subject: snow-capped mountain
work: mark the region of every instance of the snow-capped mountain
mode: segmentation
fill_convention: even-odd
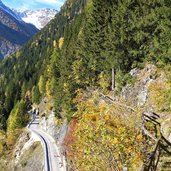
[[[34,25],[26,23],[17,15],[9,8],[3,4],[4,3],[0,0],[0,58],[3,58],[10,55],[16,51],[17,50],[31,38],[34,34],[38,32],[38,30]]]
[[[20,18],[27,23],[30,23],[34,25],[39,29],[41,29],[46,26],[49,21],[54,18],[54,17],[58,11],[54,9],[50,9],[46,8],[45,9],[31,10],[17,10],[13,9],[13,10]]]

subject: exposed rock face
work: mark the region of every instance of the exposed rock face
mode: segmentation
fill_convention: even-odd
[[[10,56],[13,52],[17,51],[20,47],[20,45],[14,44],[9,41],[5,39],[1,39],[0,44],[0,48],[1,50],[0,55],[0,59],[4,57],[5,56]]]
[[[42,129],[50,135],[62,146],[63,141],[67,132],[68,127],[68,123],[67,120],[63,121],[63,123],[64,124],[60,125],[56,123],[55,113],[53,111],[53,102],[48,100],[47,98],[44,98],[41,102],[38,107],[39,109],[40,122],[39,123],[40,128]]]
[[[168,138],[168,139],[171,144],[171,132]]]
[[[169,86],[167,78],[168,76],[166,73],[155,66],[151,64],[146,64],[145,68],[141,70],[139,69],[135,69],[131,70],[130,74],[135,78],[135,84],[133,85],[127,85],[122,89],[121,96],[128,102],[129,102],[137,107],[141,107],[142,108],[144,112],[151,112],[149,111],[157,112],[162,117],[165,122],[169,122],[171,118],[168,118],[167,110],[165,104],[163,104],[165,100],[165,97],[160,97],[169,90]],[[161,112],[164,111],[161,107],[163,105],[165,111],[166,112]]]
[[[67,120],[65,120],[59,131],[58,138],[59,143],[62,144],[64,140],[68,130],[68,124]]]
[[[170,94],[171,90],[171,84],[170,79],[168,79],[171,75],[170,69],[167,68],[167,66],[161,69],[151,64],[146,64],[145,68],[141,70],[139,69],[133,69],[130,73],[135,79],[135,84],[133,85],[126,85],[122,90],[122,96],[127,102],[130,106],[134,106],[139,108],[141,112],[145,113],[148,116],[152,116],[155,118],[153,114],[158,114],[159,117],[156,117],[156,121],[160,124],[158,132],[159,134],[159,130],[162,134],[162,136],[170,142],[171,142],[171,117],[170,113],[171,109],[171,98]],[[160,158],[157,170],[171,170],[171,158],[169,153],[162,153],[161,157]],[[171,150],[168,145],[169,152]]]
[[[44,166],[44,157],[43,150],[41,144],[36,137],[29,132],[25,131],[23,133],[18,140],[13,153],[14,158],[12,162],[10,164],[10,171],[28,171],[33,170],[37,171],[39,170],[43,170]]]
[[[138,107],[141,107],[142,111],[150,113],[151,112],[155,112],[159,114],[161,118],[160,121],[163,135],[171,141],[170,131],[171,129],[171,116],[167,113],[166,109],[164,113],[162,107],[161,109],[162,105],[165,109],[165,99],[164,95],[162,98],[162,96],[169,88],[169,83],[167,86],[167,74],[162,71],[155,66],[151,64],[147,64],[144,69],[140,70],[137,69],[133,69],[130,73],[135,79],[135,84],[133,85],[127,85],[123,88],[121,93],[125,100]]]
[[[18,142],[17,142],[16,146],[14,150],[15,164],[17,164],[19,162],[20,158],[22,155],[23,152],[24,154],[24,147],[27,142],[31,141],[31,136],[29,132],[24,132],[20,137]]]
[[[67,120],[64,121],[62,126],[59,128],[55,122],[55,116],[53,111],[48,117],[42,117],[40,122],[39,124],[41,128],[42,129],[54,138],[56,141],[57,142],[62,145],[64,139],[67,132],[68,126]]]
[[[26,153],[23,153],[21,157],[19,162],[16,165],[14,170],[17,171],[32,171],[30,170],[36,171],[40,171],[44,169],[43,157],[44,155],[42,147],[40,142],[34,142],[29,149],[24,152]]]
[[[157,70],[155,66],[150,64],[142,70],[134,69],[129,73],[136,79],[135,85],[128,85],[123,88],[121,93],[125,100],[127,101],[132,100],[135,106],[142,107],[145,105],[148,100],[148,89],[151,82],[155,80],[156,74],[156,70]]]
[[[148,98],[148,93],[146,89],[145,89],[141,91],[140,91],[137,97],[138,102],[138,106],[143,106],[146,102]]]
[[[55,123],[56,118],[55,120],[55,115],[53,111],[51,111],[49,115],[43,116],[45,115],[41,116],[40,114],[40,118],[39,125],[40,129],[52,136],[55,141],[58,147],[60,155],[63,161],[67,160],[66,159],[65,156],[66,158],[66,151],[64,145],[64,140],[67,133],[68,128],[68,124],[67,120],[64,121],[62,125],[57,125],[56,121]]]
[[[42,117],[40,122],[39,124],[41,128],[42,129],[56,139],[57,139],[58,135],[58,129],[59,129],[56,124],[54,118],[55,120],[54,115],[54,113],[52,113],[47,117]]]

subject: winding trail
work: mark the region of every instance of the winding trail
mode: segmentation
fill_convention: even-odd
[[[65,157],[60,155],[60,154],[59,150],[55,141],[50,135],[43,131],[44,130],[39,129],[39,120],[37,116],[30,122],[29,126],[28,124],[28,129],[34,134],[39,137],[40,140],[44,150],[44,163],[45,165],[44,170],[47,171],[66,171],[66,164]]]

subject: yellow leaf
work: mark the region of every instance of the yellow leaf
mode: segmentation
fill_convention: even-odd
[[[63,45],[64,42],[64,38],[62,36],[59,40],[59,48],[61,49]]]
[[[114,138],[112,142],[114,144],[118,144],[118,139],[116,138]]]

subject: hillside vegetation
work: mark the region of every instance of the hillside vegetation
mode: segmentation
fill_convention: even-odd
[[[109,104],[98,95],[102,93],[110,95],[111,85],[111,72],[113,67],[116,74],[116,84],[115,93],[120,97],[120,92],[123,86],[127,84],[134,84],[135,81],[129,73],[132,68],[143,68],[146,63],[152,63],[162,70],[164,69],[168,74],[167,82],[168,87],[164,89],[156,85],[151,85],[151,94],[158,92],[159,99],[156,100],[157,95],[151,95],[151,100],[154,105],[158,106],[160,104],[162,108],[157,111],[170,111],[171,100],[170,95],[170,77],[171,49],[171,3],[167,0],[128,0],[124,1],[116,0],[67,0],[61,10],[49,24],[18,52],[9,58],[0,62],[0,125],[2,129],[7,131],[7,144],[14,144],[15,142],[11,136],[10,131],[18,133],[18,129],[22,128],[28,120],[26,113],[29,108],[29,104],[39,104],[42,98],[46,97],[54,103],[56,118],[60,124],[66,117],[70,125],[71,131],[66,139],[66,145],[69,163],[73,168],[81,170],[121,170],[125,166],[133,170],[141,166],[143,162],[143,149],[146,142],[142,134],[141,127],[141,110],[136,105],[134,112],[127,109],[116,104]],[[120,99],[120,103],[126,103]]]

